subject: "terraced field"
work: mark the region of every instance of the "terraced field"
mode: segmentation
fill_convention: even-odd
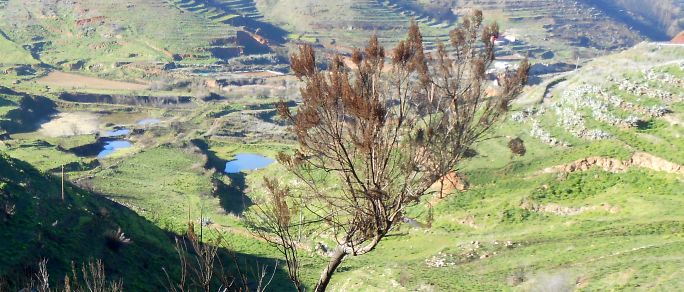
[[[426,9],[432,2],[414,0],[380,0],[376,1],[356,0],[340,3],[333,1],[288,1],[256,0],[256,6],[268,21],[283,27],[292,33],[291,38],[329,45],[341,44],[358,46],[363,43],[371,32],[377,32],[386,44],[393,44],[402,37],[408,22],[413,18],[420,23],[430,47],[438,40],[445,40],[448,32],[460,17],[469,12],[471,8],[483,9],[487,20],[499,22],[503,31],[508,35],[514,36],[518,41],[510,46],[511,51],[525,55],[530,54],[534,57],[538,54],[553,50],[555,59],[566,61],[598,55],[607,50],[629,47],[644,39],[643,35],[631,30],[629,25],[607,14],[592,4],[580,1],[513,0],[507,1],[474,0],[451,6],[444,4],[441,16],[436,16],[433,10]],[[449,7],[453,7],[453,14],[443,13]],[[446,0],[439,3],[451,3]]]
[[[522,34],[526,42],[541,45],[550,45],[564,43],[579,47],[588,47],[602,49],[612,49],[620,47],[631,47],[643,38],[635,32],[630,30],[626,24],[614,20],[604,12],[593,6],[579,1],[554,1],[532,0],[518,0],[516,1],[506,1],[502,4],[495,1],[476,1],[475,5],[481,7],[484,11],[497,15],[504,28],[516,27],[516,34]],[[523,32],[525,28],[532,29],[530,33]]]
[[[177,7],[186,11],[201,14],[214,21],[224,23],[228,23],[236,17],[241,17],[253,19],[260,19],[264,17],[256,9],[254,1],[248,0],[221,0],[207,1],[185,0],[167,0]]]
[[[130,1],[125,5],[115,3],[91,0],[81,1],[76,6],[69,6],[59,1],[26,2],[9,0],[5,8],[0,9],[0,28],[13,42],[28,49],[42,61],[51,64],[69,65],[82,61],[78,67],[85,69],[101,64],[168,61],[182,57],[198,60],[210,60],[214,57],[205,49],[213,39],[234,36],[237,29],[231,25],[208,20],[197,14],[185,12],[163,0],[141,1]]]
[[[414,1],[388,0],[377,0],[377,1],[391,10],[396,13],[409,17],[414,18],[418,22],[433,27],[447,27],[453,25],[456,18],[455,16],[449,19],[438,19],[434,17],[422,10],[420,4]]]
[[[392,45],[404,37],[406,26],[412,18],[418,21],[422,28],[428,48],[433,48],[437,41],[446,41],[448,33],[458,19],[471,8],[484,9],[486,18],[500,22],[503,31],[519,41],[504,48],[514,54],[537,56],[550,50],[554,59],[574,62],[578,57],[585,59],[612,50],[631,46],[643,39],[644,35],[629,29],[629,25],[607,14],[592,3],[580,1],[513,0],[505,1],[475,0],[452,7],[455,15],[446,8],[437,16],[431,3],[419,0],[355,0],[343,2],[329,0],[315,1],[265,0],[171,0],[131,1],[125,5],[86,0],[72,7],[55,0],[27,3],[17,0],[4,0],[0,12],[3,17],[0,26],[8,39],[29,51],[43,62],[77,70],[113,71],[97,68],[101,65],[148,61],[181,61],[186,64],[208,64],[253,52],[263,53],[264,50],[244,49],[249,46],[239,41],[238,32],[247,31],[247,38],[262,38],[271,45],[285,44],[288,39],[317,43],[333,50],[346,50],[351,46],[361,46],[371,33],[377,33],[385,45]],[[117,69],[111,75],[144,78],[144,74],[134,69]]]
[[[359,46],[365,43],[371,34],[376,33],[384,44],[392,45],[405,37],[406,30],[411,19],[416,18],[416,13],[401,8],[386,1],[366,0],[356,0],[344,2],[339,2],[327,0],[314,2],[308,1],[297,2],[291,1],[277,1],[257,0],[257,7],[264,15],[266,20],[282,27],[290,32],[290,39],[317,43],[332,49],[340,49],[346,51],[352,46]],[[443,41],[447,39],[449,29],[444,24],[440,25],[426,18],[418,17],[428,47],[433,46],[439,40]]]
[[[531,127],[530,132],[533,136],[548,144],[560,147],[582,143],[587,140],[618,140],[632,148],[651,153],[679,164],[684,164],[684,144],[680,143],[684,134],[682,127],[684,120],[680,109],[684,100],[684,80],[680,77],[684,74],[683,51],[679,48],[661,47],[649,47],[665,56],[671,54],[673,59],[662,59],[646,57],[638,62],[622,65],[633,68],[617,74],[605,69],[611,62],[603,59],[594,62],[581,70],[588,78],[577,76],[568,79],[562,78],[559,83],[552,88],[550,94],[539,100],[539,104],[532,105],[513,116],[514,120]],[[645,51],[650,45],[641,45],[638,50]],[[629,51],[621,55],[631,58],[635,58]],[[619,59],[614,55],[610,60]]]

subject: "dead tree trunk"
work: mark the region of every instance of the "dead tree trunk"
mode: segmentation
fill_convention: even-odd
[[[348,255],[343,248],[338,247],[335,250],[328,263],[328,264],[322,273],[318,282],[315,289],[316,292],[321,292],[326,291],[328,285],[334,273],[337,268],[342,262],[344,258]]]
[[[65,172],[64,165],[62,165],[61,168],[61,199],[63,203],[65,200],[65,191],[64,187],[65,179]]]

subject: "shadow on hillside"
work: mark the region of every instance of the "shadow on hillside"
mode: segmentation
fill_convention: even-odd
[[[204,167],[208,169],[213,169],[218,172],[223,172],[228,161],[217,156],[215,152],[210,150],[210,147],[206,141],[202,139],[194,139],[190,142],[198,148],[207,156],[207,160]]]
[[[7,112],[4,119],[0,120],[0,127],[11,134],[18,133],[31,132],[39,129],[41,122],[49,120],[51,116],[58,112],[55,102],[48,98],[43,96],[32,95],[21,92],[17,92],[8,88],[0,86],[0,94],[4,95],[15,96],[18,100],[18,107]]]
[[[636,31],[654,41],[668,41],[671,39],[666,32],[654,26],[646,20],[635,15],[628,10],[622,8],[610,1],[593,1],[593,4],[599,9],[606,13],[610,17],[625,24],[631,28],[629,29]]]
[[[105,267],[108,280],[123,280],[125,291],[166,291],[168,284],[166,272],[174,284],[180,277],[179,259],[174,248],[177,234],[165,230],[122,205],[71,184],[65,184],[65,199],[61,198],[61,184],[58,177],[42,173],[25,162],[12,159],[0,153],[0,179],[5,183],[0,190],[0,201],[6,200],[16,206],[16,212],[6,220],[0,221],[0,236],[3,240],[3,247],[0,251],[3,259],[0,263],[0,280],[4,282],[8,291],[17,291],[37,273],[37,263],[42,259],[48,259],[47,267],[50,274],[51,286],[60,286],[61,280],[70,272],[72,263],[79,266],[94,259],[101,259]],[[242,272],[246,272],[250,288],[255,289],[257,285],[257,265],[273,267],[275,259],[238,253],[233,255],[228,249],[221,249],[220,254],[223,271],[233,275],[238,266]],[[270,287],[273,291],[293,290],[284,270],[277,269]],[[123,237],[130,239],[130,243],[111,244],[118,239],[117,230],[124,233]],[[159,218],[159,222],[174,221],[169,218]],[[212,290],[218,290],[220,284],[216,282]],[[183,226],[172,225],[177,230],[182,230]],[[231,240],[248,240],[232,236]],[[5,193],[12,193],[8,198]]]
[[[220,199],[220,203],[226,212],[232,213],[236,215],[242,215],[254,202],[246,194],[246,177],[244,173],[233,173],[227,174],[231,182],[229,186],[222,183],[219,184],[218,195]]]
[[[229,23],[234,26],[243,26],[251,29],[258,32],[262,36],[269,40],[270,43],[274,45],[284,45],[287,41],[287,36],[289,33],[285,30],[273,24],[245,17],[240,16],[229,20]]]
[[[225,211],[240,216],[249,206],[253,205],[253,201],[246,195],[246,187],[247,189],[245,173],[232,173],[230,174],[225,174],[230,180],[229,186],[220,180],[215,180],[216,188],[214,195],[220,199],[220,204]],[[200,139],[195,139],[190,142],[202,151],[208,157],[204,168],[213,169],[218,172],[223,173],[225,170],[226,164],[228,161],[217,156],[215,152],[210,150],[208,143],[204,140]]]

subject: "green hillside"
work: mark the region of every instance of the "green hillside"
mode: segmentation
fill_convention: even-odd
[[[0,61],[0,64],[36,64],[37,62],[29,53],[18,45],[5,38],[4,36],[0,35],[0,56],[2,56],[2,61]]]
[[[131,63],[142,62],[148,63],[167,62],[184,58],[199,62],[216,61],[208,49],[214,39],[224,39],[235,35],[236,27],[212,20],[199,14],[187,13],[169,1],[160,0],[148,1],[129,1],[125,4],[99,1],[79,1],[78,5],[72,5],[57,1],[28,2],[17,0],[10,0],[0,10],[0,30],[15,43],[27,47],[36,58],[45,63],[70,70],[83,70],[101,74]],[[133,69],[122,68],[121,70],[133,70],[127,74],[140,78],[145,76]],[[0,48],[7,47],[2,40]]]
[[[644,44],[623,53],[595,60],[576,73],[570,73],[560,77],[565,81],[531,88],[519,100],[511,119],[496,130],[491,139],[477,146],[478,156],[466,162],[461,168],[471,186],[467,191],[453,193],[443,200],[428,198],[409,212],[420,223],[427,224],[432,216],[431,228],[406,226],[380,245],[377,253],[349,260],[343,264],[342,272],[334,281],[334,291],[395,289],[400,290],[470,291],[475,290],[568,291],[643,290],[674,291],[683,288],[684,240],[684,165],[682,87],[674,85],[684,82],[683,48]],[[511,155],[507,143],[513,136],[524,139],[527,152],[523,157]],[[630,114],[645,122],[640,126],[625,126],[617,118],[627,119]],[[643,91],[629,93],[626,79],[644,86]],[[669,113],[663,114],[646,111],[661,107],[667,108]],[[598,88],[589,91],[587,83]],[[587,128],[576,129],[579,124]]]
[[[72,265],[102,258],[110,280],[122,279],[128,291],[164,291],[166,268],[175,280],[178,261],[173,239],[186,233],[189,220],[202,228],[206,240],[223,237],[220,254],[230,264],[235,251],[240,267],[247,269],[250,289],[257,285],[254,272],[281,259],[278,250],[254,234],[246,218],[266,196],[263,177],[277,178],[283,184],[300,183],[277,162],[257,170],[229,173],[223,169],[239,154],[257,154],[270,159],[297,146],[287,122],[278,117],[277,102],[284,100],[296,111],[302,82],[289,72],[288,55],[301,43],[313,44],[321,59],[363,44],[375,33],[387,51],[406,35],[407,25],[414,19],[423,33],[426,48],[433,49],[471,8],[483,9],[486,20],[496,20],[507,39],[499,38],[493,70],[513,66],[526,55],[533,61],[531,83],[514,103],[508,116],[455,170],[466,179],[468,188],[422,199],[406,211],[404,221],[368,255],[345,258],[329,287],[334,291],[596,291],[633,290],[680,291],[684,286],[684,46],[643,41],[681,27],[677,19],[684,1],[658,1],[638,12],[640,1],[452,0],[132,0],[122,1],[0,0],[0,290],[22,286],[21,280],[35,275],[38,261],[46,257],[53,282],[60,283]],[[311,289],[328,257],[323,249],[334,240],[323,224],[320,232],[310,236],[298,234],[304,283]],[[281,261],[268,291],[292,290]],[[520,137],[526,150],[523,156],[512,154],[508,142]],[[60,175],[64,165],[66,182],[63,200]],[[497,71],[487,71],[493,86]]]
[[[38,261],[44,258],[48,259],[48,267],[54,280],[63,279],[63,275],[70,270],[72,261],[78,264],[93,259],[101,259],[106,263],[107,273],[113,281],[120,278],[125,279],[125,286],[134,290],[153,290],[162,288],[162,282],[156,277],[148,277],[148,271],[167,267],[175,271],[177,257],[173,248],[173,241],[171,236],[124,207],[67,184],[64,202],[61,198],[60,181],[52,176],[38,171],[27,163],[13,159],[2,153],[0,157],[0,198],[3,208],[2,221],[0,231],[3,241],[3,249],[1,250],[0,273],[10,282],[20,278],[25,270],[31,278],[31,269],[35,269]],[[133,243],[119,246],[112,239],[120,228]]]
[[[177,235],[164,231],[129,209],[93,193],[81,189],[66,181],[64,200],[61,195],[61,184],[58,177],[37,170],[27,163],[12,158],[0,151],[0,237],[4,238],[0,252],[0,277],[2,289],[19,289],[36,275],[39,261],[46,259],[52,287],[62,287],[64,275],[70,275],[73,286],[72,265],[80,271],[80,266],[95,260],[103,260],[108,281],[122,281],[125,291],[159,291],[167,289],[169,283],[179,283],[180,271],[178,255],[175,249],[174,239]],[[256,285],[256,270],[248,270],[252,266],[274,265],[272,260],[237,254],[236,259],[243,269],[249,286]],[[228,274],[233,272],[234,263],[229,254],[220,249],[218,256],[223,263],[220,270]],[[288,282],[274,269],[272,287],[288,287]],[[195,275],[190,273],[188,283],[192,283]],[[208,233],[204,235],[214,237],[217,233]]]
[[[491,138],[475,146],[477,154],[459,167],[471,186],[466,192],[455,192],[442,199],[426,198],[406,214],[416,223],[406,224],[381,243],[375,253],[346,259],[331,285],[334,291],[363,290],[510,290],[534,290],[549,287],[590,290],[636,289],[675,290],[681,287],[684,239],[684,215],[682,211],[684,182],[683,105],[681,84],[684,79],[684,50],[680,47],[644,43],[630,50],[593,60],[577,71],[554,75],[527,89],[516,102],[509,119],[493,132]],[[230,248],[242,254],[270,258],[279,256],[273,248],[251,236],[241,215],[252,203],[263,198],[262,177],[267,176],[289,180],[280,164],[256,171],[230,175],[217,171],[237,153],[257,153],[273,158],[278,151],[291,149],[292,143],[284,134],[284,127],[274,119],[273,99],[246,97],[197,103],[192,107],[137,107],[59,102],[57,108],[62,113],[93,112],[100,121],[99,132],[118,126],[134,130],[123,138],[134,146],[104,158],[76,155],[72,149],[93,144],[96,139],[92,134],[54,137],[43,131],[30,128],[11,135],[0,147],[12,157],[23,159],[44,171],[75,162],[79,166],[68,170],[68,178],[129,208],[138,214],[115,207],[109,214],[123,214],[93,228],[100,236],[119,227],[137,243],[121,249],[122,256],[94,243],[86,247],[91,255],[113,262],[117,270],[129,251],[135,256],[145,248],[153,248],[153,241],[163,245],[148,262],[158,267],[167,263],[155,255],[170,250],[162,239],[168,237],[163,231],[181,233],[189,211],[191,218],[205,218],[210,230],[223,231]],[[45,226],[64,216],[54,183],[33,184],[46,188],[51,204],[39,204],[56,213],[28,227],[15,227],[26,232],[59,232]],[[325,257],[313,250],[322,237],[303,239],[303,277],[313,282]],[[99,206],[110,204],[74,188],[71,206]],[[527,151],[523,157],[511,155],[507,145],[513,137],[523,138]],[[2,95],[8,110],[19,109],[20,93]],[[97,213],[77,214],[75,222],[100,222]],[[136,121],[149,116],[161,118],[159,125],[137,126]],[[11,263],[34,262],[26,253]],[[73,247],[85,231],[76,228]],[[113,274],[129,275],[126,267]],[[53,251],[60,255],[70,253],[70,249]],[[138,282],[134,272],[130,272],[133,284]],[[290,288],[285,281],[279,281],[280,287]],[[9,175],[8,186],[17,179]]]

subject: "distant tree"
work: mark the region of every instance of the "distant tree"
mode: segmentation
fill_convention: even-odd
[[[512,153],[517,155],[524,156],[526,152],[526,149],[523,140],[519,138],[515,138],[511,140],[510,140],[508,144],[508,146]]]
[[[490,86],[485,73],[495,59],[493,37],[498,35],[498,25],[483,25],[482,11],[473,11],[450,35],[450,51],[441,43],[433,54],[426,53],[418,26],[412,22],[406,40],[400,42],[388,55],[374,35],[363,51],[355,50],[350,58],[354,66],[345,66],[342,57],[336,56],[324,71],[318,68],[314,49],[308,45],[301,46],[299,53],[291,55],[291,65],[295,75],[305,83],[301,91],[302,103],[294,115],[284,103],[279,106],[280,114],[291,122],[300,148],[292,155],[280,153],[277,160],[298,178],[298,186],[284,186],[269,181],[266,185],[271,192],[271,199],[257,208],[254,231],[278,246],[288,262],[291,278],[300,289],[297,255],[297,238],[293,235],[298,228],[314,225],[330,234],[336,243],[315,287],[315,291],[325,291],[336,270],[347,256],[358,256],[371,252],[402,219],[406,208],[417,202],[423,196],[436,191],[430,187],[442,179],[458,165],[471,145],[481,139],[495,123],[504,117],[512,99],[518,95],[527,81],[529,66],[525,60],[516,71],[500,77],[498,90],[487,90]],[[297,210],[305,211],[307,220],[296,219]]]

